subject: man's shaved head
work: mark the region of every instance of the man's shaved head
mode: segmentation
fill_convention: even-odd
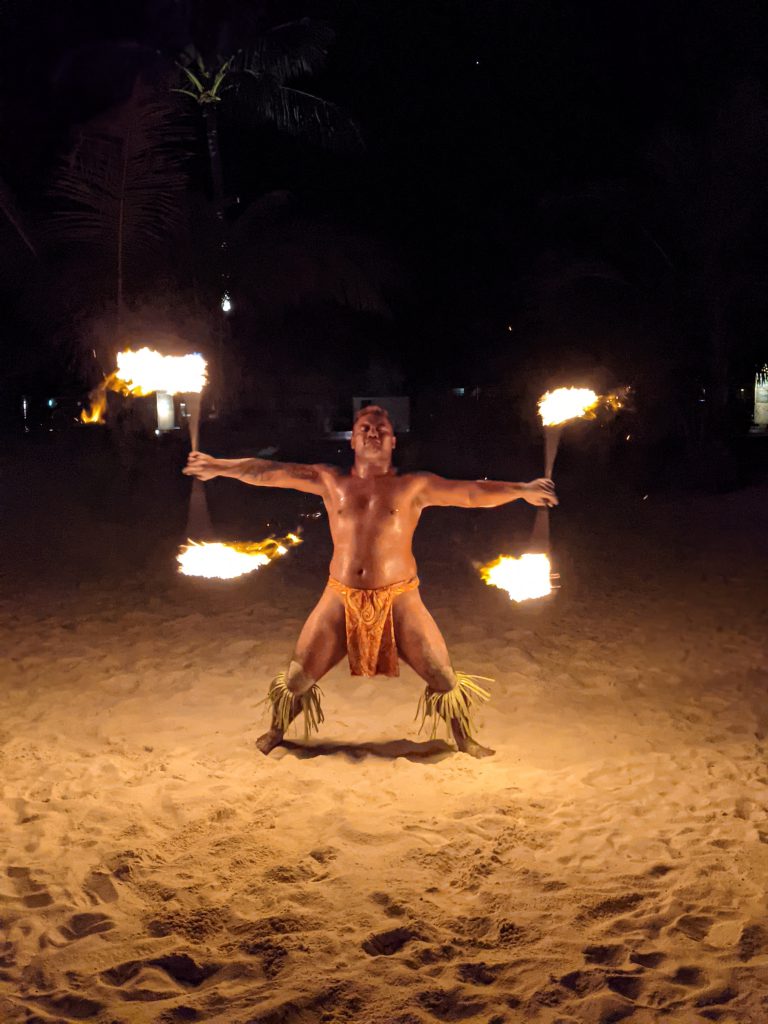
[[[394,429],[387,410],[380,406],[372,404],[360,408],[354,416],[350,445],[354,451],[356,460],[374,459],[380,463],[382,459],[391,460],[392,452],[396,445]]]
[[[355,414],[353,420],[353,425],[363,416],[373,414],[379,415],[387,419],[391,427],[393,427],[388,411],[379,405],[371,404],[360,408]]]

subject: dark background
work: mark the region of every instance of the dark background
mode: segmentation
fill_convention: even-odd
[[[129,97],[138,75],[167,92],[174,59],[190,42],[211,55],[219,44],[246,46],[268,27],[307,16],[334,28],[325,68],[293,84],[335,103],[358,127],[363,145],[329,149],[266,124],[221,117],[220,138],[232,239],[231,284],[234,312],[223,324],[211,213],[213,196],[203,131],[190,120],[186,224],[158,250],[126,267],[125,305],[146,339],[167,332],[196,343],[229,366],[208,446],[278,443],[282,451],[310,457],[317,432],[311,410],[324,403],[343,419],[353,394],[410,394],[413,404],[413,437],[401,446],[403,460],[475,476],[528,451],[535,432],[535,398],[548,386],[634,386],[633,414],[576,435],[594,472],[623,472],[638,490],[683,479],[694,486],[737,487],[762,471],[762,439],[748,437],[754,372],[765,360],[768,151],[766,8],[760,3],[704,4],[673,3],[423,2],[214,3],[185,2],[25,4],[9,0],[1,6],[0,83],[1,174],[36,250],[34,256],[6,217],[0,227],[4,423],[17,431],[20,394],[41,405],[48,393],[82,399],[108,365],[117,340],[108,274],[111,259],[50,234],[58,210],[55,181],[83,126],[112,112]]]

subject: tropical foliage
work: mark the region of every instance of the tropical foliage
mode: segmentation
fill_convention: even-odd
[[[0,213],[13,228],[16,233],[32,255],[37,255],[36,249],[25,223],[24,218],[19,208],[12,191],[6,182],[0,177]]]
[[[114,269],[114,293],[119,318],[123,310],[126,275],[130,275],[133,266],[144,259],[148,249],[168,246],[183,220],[183,196],[187,183],[184,164],[187,153],[188,132],[170,106],[159,102],[152,90],[138,80],[129,100],[119,108],[85,125],[81,130],[75,146],[60,166],[53,185],[53,195],[63,202],[55,217],[53,232],[55,237],[97,249],[110,260]]]

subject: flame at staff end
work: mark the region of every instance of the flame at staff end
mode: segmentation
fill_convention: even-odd
[[[201,354],[195,353],[179,356],[165,356],[158,352],[145,347],[137,351],[127,350],[117,354],[116,389],[141,397],[159,391],[173,395],[200,393],[207,382],[207,363]]]
[[[498,556],[495,560],[480,568],[480,574],[485,583],[506,591],[510,599],[518,603],[547,596],[552,592],[552,577],[550,558],[544,553],[526,553],[519,558],[503,555]]]
[[[233,579],[254,571],[287,553],[289,548],[302,543],[302,538],[295,533],[290,533],[281,538],[270,538],[257,542],[238,542],[232,543],[210,542],[199,543],[192,541],[182,547],[177,555],[180,573],[184,575],[212,579]]]
[[[551,392],[546,392],[539,401],[538,406],[542,421],[545,426],[554,426],[559,425],[573,418],[579,418],[590,413],[599,402],[599,397],[594,391],[584,388],[559,388]]]
[[[137,397],[145,397],[159,391],[172,395],[181,394],[200,394],[207,381],[207,362],[201,354],[193,353],[181,356],[165,356],[158,352],[145,347],[137,351],[126,350],[117,354],[117,369],[107,376],[89,395],[91,410],[81,410],[80,421],[85,424],[103,423],[107,390]]]
[[[615,412],[627,406],[632,391],[631,387],[623,387],[614,392],[599,396],[590,388],[558,388],[551,392],[546,392],[539,400],[538,406],[543,425],[548,428],[562,425],[571,419],[582,418],[595,419],[599,405],[604,405]]]

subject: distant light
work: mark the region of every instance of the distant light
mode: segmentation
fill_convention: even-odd
[[[222,297],[221,304],[221,308],[224,313],[229,313],[233,308],[230,296],[228,292],[225,292]]]
[[[508,325],[507,328],[507,330],[511,332],[513,331],[513,327],[512,325]]]
[[[453,394],[458,397],[463,397],[465,394],[465,387],[452,388]]]
[[[55,408],[57,404],[56,399],[52,398],[47,399],[47,404],[49,408]]]
[[[480,60],[475,60],[475,65],[478,66],[480,65]]]

